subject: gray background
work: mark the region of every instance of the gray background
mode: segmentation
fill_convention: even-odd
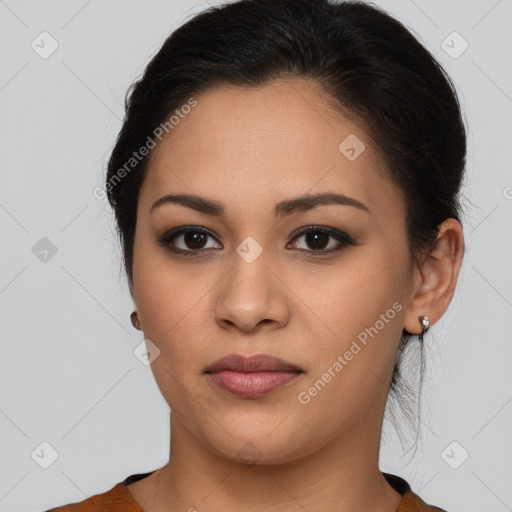
[[[1,64],[0,69],[0,175],[1,271],[0,276],[1,346],[0,369],[0,511],[39,511],[105,491],[132,473],[150,471],[166,464],[169,446],[169,412],[150,371],[132,353],[144,337],[130,325],[132,303],[120,270],[119,252],[107,201],[95,199],[92,190],[101,185],[106,160],[121,124],[124,95],[129,84],[138,77],[167,35],[190,15],[208,6],[204,1],[0,1]],[[423,398],[422,440],[411,463],[387,426],[380,469],[404,476],[424,500],[453,512],[512,511],[512,445],[511,326],[512,290],[511,251],[512,176],[510,172],[511,148],[512,77],[510,64],[512,1],[482,1],[384,0],[377,2],[407,25],[442,63],[456,82],[469,127],[468,177],[463,193],[467,207],[464,221],[467,251],[456,295],[445,317],[428,333],[426,383]],[[48,52],[52,44],[45,31],[60,45],[47,59],[32,49],[31,42]],[[455,59],[442,48],[458,54],[464,41],[449,36],[456,30],[470,46]],[[48,442],[59,456],[46,470],[40,465],[51,462],[51,449],[41,443]],[[40,253],[49,247],[48,237],[58,252]]]

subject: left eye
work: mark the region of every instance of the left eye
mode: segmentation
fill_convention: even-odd
[[[354,242],[349,235],[343,232],[322,227],[308,227],[297,235],[293,240],[297,240],[303,237],[306,244],[314,249],[301,249],[304,251],[310,253],[319,252],[317,253],[330,252],[342,249],[345,246],[354,245]],[[334,240],[329,246],[329,239]],[[296,249],[297,242],[294,243]],[[337,244],[333,242],[337,240]]]

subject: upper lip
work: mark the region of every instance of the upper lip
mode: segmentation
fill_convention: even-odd
[[[293,364],[278,358],[264,354],[259,354],[248,357],[244,357],[237,354],[231,354],[216,361],[205,370],[205,373],[212,373],[224,370],[229,370],[243,372],[272,371],[289,371],[302,372],[302,369]]]

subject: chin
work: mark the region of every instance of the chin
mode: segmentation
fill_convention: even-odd
[[[257,429],[253,427],[249,430],[244,430],[240,424],[236,429],[230,428],[231,436],[224,431],[219,437],[219,429],[215,429],[215,433],[212,437],[210,432],[203,432],[204,439],[207,444],[216,454],[229,460],[245,464],[258,466],[290,463],[302,458],[314,452],[317,444],[314,440],[306,439],[302,430],[293,431],[282,424],[273,431],[266,422],[265,428]]]

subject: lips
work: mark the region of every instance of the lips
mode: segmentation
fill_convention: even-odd
[[[236,354],[233,354],[220,359],[208,367],[205,371],[212,383],[221,389],[241,398],[257,398],[268,394],[295,381],[298,377],[304,373],[302,369],[292,363],[264,354],[257,355],[246,358]]]
[[[230,370],[240,372],[282,371],[302,372],[302,369],[281,359],[273,357],[268,355],[262,354],[255,355],[247,358],[236,354],[232,354],[218,360],[206,369],[206,373],[212,373],[224,370]]]

